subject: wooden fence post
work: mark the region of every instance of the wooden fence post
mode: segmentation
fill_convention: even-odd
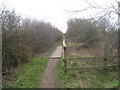
[[[63,45],[62,43],[63,49],[63,56],[64,66],[66,69],[67,64],[66,57],[66,45],[64,35],[63,38]],[[66,70],[65,71],[66,73]]]
[[[66,47],[63,47],[64,51],[64,59],[63,57],[64,63],[65,68],[66,66]]]
[[[104,49],[104,66],[108,67],[107,66],[107,46],[105,42]],[[104,69],[106,69],[105,67]]]

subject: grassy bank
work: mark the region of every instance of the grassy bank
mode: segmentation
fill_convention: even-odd
[[[105,70],[105,71],[101,69],[99,70],[92,69],[88,71],[89,70],[75,71],[70,71],[66,73],[64,73],[63,61],[62,60],[58,62],[57,71],[58,80],[56,81],[60,84],[57,85],[57,87],[68,88],[113,88],[117,86],[118,84],[117,75],[118,77],[117,72],[113,71],[109,71]]]
[[[62,39],[57,42],[53,44],[53,47],[56,47],[62,45]]]
[[[9,79],[5,81],[4,85],[3,83],[3,88],[39,88],[40,86],[40,82],[42,78],[42,76],[43,74],[48,61],[47,57],[40,56],[35,58],[30,62],[28,63],[18,67],[14,69],[12,75],[10,75]]]
[[[102,66],[97,68],[84,68],[74,71],[76,70],[72,70],[65,73],[64,70],[65,70],[63,61],[61,59],[58,63],[57,70],[57,77],[58,75],[57,83],[58,81],[57,87],[60,88],[113,88],[118,86],[118,71],[117,73],[116,69],[112,69],[106,68],[108,69],[101,68],[104,63],[102,60],[97,60],[99,61],[93,60],[83,60],[85,59],[78,61],[67,61],[67,67],[79,67],[77,68],[82,67],[91,66],[91,67],[93,66]],[[83,49],[75,49],[78,48],[82,45],[81,43],[75,44],[71,43],[70,46],[72,48],[68,48],[68,52],[67,50],[68,56],[73,57],[82,57],[80,58],[85,57],[91,57],[93,56],[89,54],[93,52],[92,51],[86,50],[82,48]],[[114,63],[114,62],[111,61],[107,62],[107,64],[113,65]],[[74,53],[76,54],[71,54]]]
[[[48,62],[48,58],[55,49],[58,46],[62,44],[62,40],[59,41],[55,43],[44,52],[44,54],[39,53],[41,54],[36,55],[36,57],[31,60],[31,61],[27,63],[22,65],[15,68],[10,71],[12,73],[8,73],[6,76],[2,77],[4,78],[3,81],[3,88],[38,88],[40,87],[40,83],[42,79],[43,74]]]

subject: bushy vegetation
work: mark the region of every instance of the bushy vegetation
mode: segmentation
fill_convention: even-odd
[[[106,18],[101,18],[96,21],[97,20],[78,19],[72,19],[68,21],[68,29],[66,33],[66,39],[67,43],[66,54],[67,58],[80,57],[96,57],[107,56],[118,55],[117,45],[118,43],[118,31],[116,27],[112,26]],[[67,61],[67,63],[66,67],[63,67],[65,62],[61,61],[58,63],[58,81],[61,83],[57,86],[59,87],[68,88],[113,88],[118,86],[118,79],[117,81],[118,75],[117,68],[113,69],[110,67],[108,67],[109,66],[118,64],[117,61],[117,59],[112,59],[105,61],[105,59],[101,60],[94,59],[88,60],[84,58],[85,59],[77,60],[76,63],[74,59],[71,61]],[[65,74],[65,68],[68,68],[68,70]],[[102,66],[106,66],[109,68],[105,68]],[[115,60],[115,64],[114,62]]]
[[[91,90],[94,88],[94,89],[97,88],[103,88],[101,89],[110,88],[117,88],[119,83],[117,77],[118,79],[118,72],[114,71],[99,69],[101,68],[97,69],[96,68],[84,69],[77,70],[75,71],[76,70],[71,70],[67,72],[63,72],[65,71],[64,64],[62,60],[61,59],[58,63],[57,70],[57,77],[58,75],[57,83],[58,81],[57,87],[60,88],[91,88]]]
[[[38,88],[40,87],[40,83],[42,79],[42,76],[43,74],[48,61],[48,60],[49,59],[44,56],[41,56],[37,57],[33,59],[32,60],[32,61],[26,64],[24,64],[13,69],[13,71],[12,75],[8,76],[10,77],[8,78],[4,81],[3,82],[3,88]]]
[[[96,21],[96,20],[79,19],[70,19],[68,22],[68,29],[66,33],[66,36],[68,43],[69,41],[73,43],[73,42],[76,43],[83,43],[83,45],[89,48],[92,48],[97,49],[103,52],[103,51],[110,55],[111,53],[112,55],[115,51],[113,50],[117,50],[118,38],[118,30],[105,18],[101,18]]]
[[[3,57],[2,66],[3,66],[2,68],[4,72],[14,67],[21,65],[22,63],[30,61],[32,57],[36,56],[35,55],[40,53],[46,50],[46,48],[53,44],[57,41],[61,39],[62,35],[62,33],[56,28],[49,23],[46,23],[42,21],[33,20],[28,18],[26,19],[22,19],[21,16],[17,15],[14,11],[11,11],[3,9],[4,10],[0,10],[0,16],[2,28],[2,59]]]

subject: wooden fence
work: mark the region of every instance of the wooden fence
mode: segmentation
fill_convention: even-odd
[[[94,68],[96,69],[103,68],[105,69],[110,68],[108,69],[112,68],[113,69],[118,67],[118,56],[101,56],[97,57],[99,56],[91,57],[67,57],[66,54],[66,50],[67,46],[65,42],[65,38],[63,41],[63,46],[62,44],[63,48],[63,59],[65,70],[65,72],[70,70],[74,70],[89,69]]]

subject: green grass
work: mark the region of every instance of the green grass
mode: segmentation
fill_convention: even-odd
[[[53,44],[54,47],[62,45],[62,39],[57,42]]]
[[[69,44],[68,45],[68,46],[73,47],[79,47],[85,44],[86,43],[71,43]]]
[[[14,71],[11,77],[11,79],[6,81],[7,82],[3,84],[3,88],[39,88],[40,86],[40,82],[42,78],[42,76],[43,74],[48,61],[49,60],[45,57],[40,56],[36,58],[35,58],[30,62],[21,66],[18,67],[13,70]]]
[[[40,87],[40,83],[42,79],[43,74],[47,64],[48,60],[49,59],[45,56],[50,56],[51,52],[52,52],[54,48],[52,47],[55,47],[61,45],[62,45],[62,40],[58,41],[59,42],[52,44],[54,45],[50,47],[53,48],[53,49],[49,50],[51,49],[48,49],[47,54],[47,55],[37,57],[30,61],[30,62],[17,67],[12,70],[13,73],[7,76],[7,78],[3,84],[3,88],[38,88]]]
[[[58,82],[57,86],[58,88],[62,88],[66,87],[66,83],[68,83],[72,81],[71,77],[70,79],[70,74],[64,73],[64,69],[63,65],[64,67],[63,62],[62,60],[59,60],[57,68],[57,75],[58,77],[57,82]]]
[[[58,63],[57,70],[58,81],[56,81],[60,83],[57,86],[57,87],[62,88],[84,88],[82,87],[87,88],[115,88],[113,87],[118,85],[117,75],[118,77],[117,72],[113,71],[112,72],[108,70],[99,69],[99,70],[94,69],[88,70],[72,71],[72,70],[65,73],[64,72],[65,69],[64,68],[63,62],[61,59]]]

